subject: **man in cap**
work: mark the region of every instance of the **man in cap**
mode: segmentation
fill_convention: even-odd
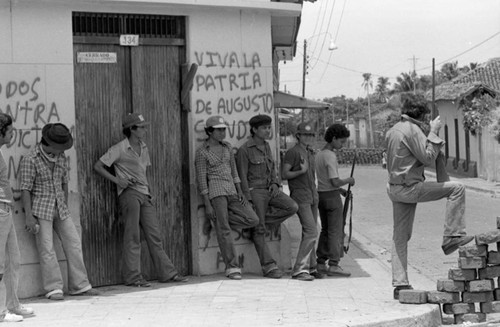
[[[187,278],[179,274],[163,248],[162,239],[155,207],[146,174],[147,167],[151,165],[148,149],[144,141],[146,133],[146,127],[148,123],[141,114],[131,113],[126,116],[122,123],[124,139],[111,147],[94,165],[95,171],[117,185],[118,198],[120,217],[124,224],[123,249],[123,275],[126,285],[137,287],[151,287],[150,283],[145,280],[141,272],[141,261],[140,256],[141,252],[140,233],[141,227],[158,275],[158,281],[162,283],[171,282],[188,282]],[[111,174],[105,167],[114,167],[115,175]]]
[[[404,100],[401,110],[401,121],[394,125],[386,134],[387,152],[387,168],[389,177],[387,191],[393,206],[393,217],[392,272],[392,284],[394,288],[393,297],[398,300],[400,290],[413,288],[409,283],[407,267],[408,251],[408,243],[411,238],[417,203],[437,200],[447,198],[442,249],[445,255],[449,255],[461,246],[471,242],[475,237],[466,235],[465,226],[465,188],[462,183],[453,181],[437,182],[426,182],[424,175],[424,168],[434,164],[445,142],[438,135],[441,125],[439,116],[430,122],[430,130],[427,136],[422,130],[426,116],[429,112],[425,98],[420,95],[408,94]]]
[[[12,217],[12,210],[14,203],[13,195],[8,176],[8,167],[1,152],[0,153],[0,322],[13,322],[22,321],[24,316],[34,315],[34,309],[22,306],[19,301],[17,292],[19,279],[20,255],[16,232]],[[8,114],[0,113],[0,147],[9,144],[13,136],[14,129],[12,125],[12,119]]]
[[[315,140],[315,133],[310,123],[302,122],[297,127],[296,136],[297,140],[297,144],[286,152],[282,172],[283,179],[287,179],[290,191],[291,198],[296,201],[299,207],[298,214],[302,227],[302,237],[294,267],[292,273],[292,278],[303,281],[311,281],[317,278],[324,278],[323,274],[317,271],[316,266],[315,244],[318,234],[317,226],[318,206],[318,195],[315,180],[315,170],[314,151],[311,146]]]
[[[228,278],[238,280],[242,278],[238,257],[231,234],[231,229],[240,229],[256,227],[260,220],[245,198],[242,190],[231,145],[227,142],[223,141],[226,135],[227,124],[221,116],[213,116],[208,118],[206,122],[205,131],[208,137],[201,146],[196,150],[195,163],[198,186],[204,201],[206,216],[214,223],[221,254],[226,266],[225,273]]]
[[[239,148],[236,159],[239,176],[241,180],[241,187],[246,199],[252,203],[259,218],[259,224],[251,230],[254,244],[261,264],[264,276],[271,278],[281,278],[282,274],[265,241],[266,225],[278,225],[297,212],[298,206],[296,202],[280,190],[280,184],[270,146],[266,140],[271,137],[271,117],[267,115],[256,115],[249,120],[251,138]]]
[[[53,229],[59,237],[67,260],[68,269],[68,287],[70,295],[99,295],[99,291],[93,290],[88,278],[83,256],[80,235],[71,217],[67,202],[68,198],[68,174],[67,159],[64,152],[72,147],[73,139],[69,130],[64,124],[57,123],[53,124],[47,124],[43,127],[41,140],[22,160],[20,166],[21,186],[21,199],[24,207],[27,231],[36,235],[36,242],[39,255],[43,286],[46,293],[46,297],[52,300],[63,300],[63,280],[53,242]]]

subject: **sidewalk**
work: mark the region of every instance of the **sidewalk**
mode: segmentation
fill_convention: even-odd
[[[56,302],[39,297],[21,301],[36,310],[36,316],[25,319],[19,326],[55,327],[60,326],[236,326],[305,326],[311,324],[315,326],[347,327],[366,326],[372,327],[441,326],[441,316],[439,306],[430,304],[416,305],[404,305],[392,299],[391,275],[390,266],[382,249],[377,249],[359,233],[354,233],[354,239],[348,254],[342,259],[342,267],[353,274],[348,278],[328,278],[307,282],[292,280],[289,274],[278,280],[268,279],[257,275],[245,274],[242,281],[229,280],[222,275],[196,277],[191,275],[187,284],[167,284],[153,283],[152,288],[133,288],[120,285],[98,288],[103,294],[98,297],[66,297],[66,301]],[[469,189],[489,193],[493,196],[500,196],[500,185],[475,178],[460,179],[452,178],[464,182]],[[413,277],[412,285],[416,288],[426,290],[435,289],[435,282],[421,275],[410,267],[410,272]],[[286,222],[297,227],[298,219],[295,215]],[[432,178],[432,172],[425,172]]]

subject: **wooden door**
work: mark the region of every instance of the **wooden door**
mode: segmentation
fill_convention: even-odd
[[[148,173],[152,191],[156,198],[156,206],[165,250],[182,274],[190,273],[189,193],[187,143],[187,118],[180,108],[180,62],[184,55],[184,48],[173,45],[155,45],[128,47],[110,44],[74,43],[75,67],[75,92],[76,114],[75,145],[77,153],[78,181],[81,198],[80,211],[84,257],[91,282],[95,286],[121,283],[122,227],[118,219],[115,185],[93,172],[93,165],[110,146],[123,139],[121,124],[122,119],[128,112],[141,112],[150,123],[146,142],[150,150],[152,166]],[[78,52],[95,52],[116,53],[116,63],[77,63]],[[154,279],[156,275],[145,241],[142,237],[142,272],[147,279]]]

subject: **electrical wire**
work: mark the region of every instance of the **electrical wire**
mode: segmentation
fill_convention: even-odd
[[[325,32],[323,32],[324,34],[323,41],[321,47],[319,51],[319,54],[321,54],[324,48],[325,41],[327,37],[328,34],[332,35],[329,32],[330,25],[332,20],[334,8],[335,8],[336,0],[334,0],[330,12],[328,23]],[[317,60],[316,63],[312,66],[311,70],[312,69],[317,65]],[[313,54],[314,56],[314,51]]]

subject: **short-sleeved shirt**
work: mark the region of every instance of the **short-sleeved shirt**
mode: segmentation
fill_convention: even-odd
[[[132,182],[132,185],[127,187],[146,195],[150,194],[148,181],[146,173],[147,169],[151,164],[148,148],[144,142],[140,141],[141,150],[139,154],[133,149],[129,142],[128,138],[126,138],[109,148],[107,152],[99,160],[108,167],[114,166],[116,176],[118,177]],[[119,195],[125,190],[118,185],[117,190]]]
[[[226,142],[222,142],[220,143],[223,149],[221,158],[211,150],[208,141],[206,141],[196,150],[195,161],[195,165],[198,185],[201,195],[208,195],[209,199],[212,199],[219,196],[237,195],[235,184],[241,182],[237,170],[234,155],[230,144]]]
[[[274,161],[272,155],[271,149],[268,142],[266,141],[261,145],[256,144],[253,138],[251,138],[240,147],[237,153],[236,160],[239,176],[241,180],[241,188],[247,199],[251,200],[250,190],[255,189],[268,189],[273,184],[279,184]]]
[[[70,212],[66,202],[66,197],[63,188],[63,184],[68,184],[68,169],[66,156],[62,153],[56,157],[53,169],[51,169],[49,162],[41,152],[41,144],[37,144],[21,161],[20,168],[20,175],[21,181],[20,190],[31,192],[32,206],[32,214],[39,219],[52,220],[54,216],[54,211],[57,206],[60,219],[63,220],[70,217]]]
[[[9,203],[13,203],[13,195],[8,176],[8,168],[3,156],[2,152],[0,150],[0,201],[2,202]]]
[[[331,182],[331,179],[339,178],[337,157],[334,151],[324,149],[317,154],[315,159],[316,165],[316,171],[318,183],[318,192],[322,192],[331,191],[339,189],[338,187],[334,187]]]
[[[287,151],[284,158],[284,164],[289,164],[291,167],[291,171],[297,171],[301,169],[300,164],[302,160],[308,162],[308,166],[309,168],[306,173],[300,175],[292,179],[288,179],[288,183],[291,197],[298,202],[303,203],[311,203],[317,202],[318,196],[315,181],[315,166],[314,153],[312,149],[296,144],[295,146]]]

